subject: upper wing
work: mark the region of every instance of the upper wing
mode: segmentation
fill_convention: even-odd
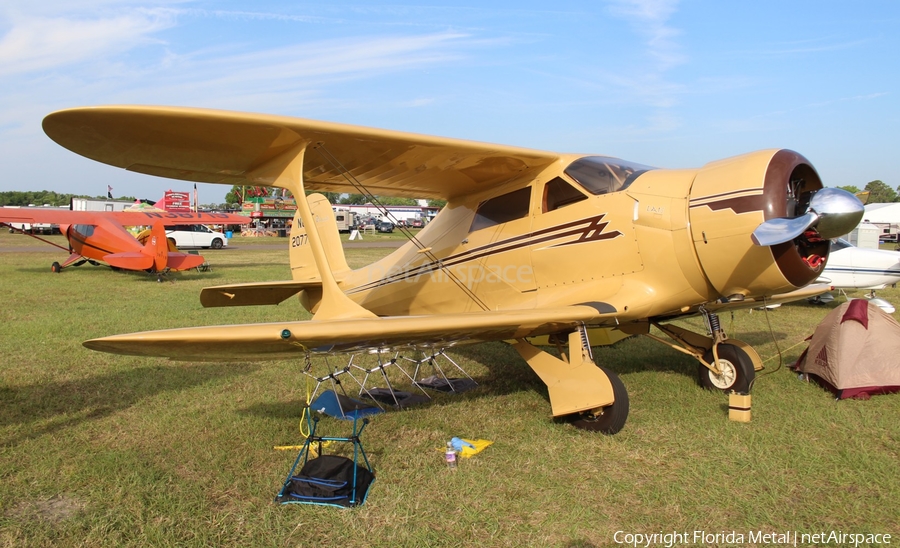
[[[118,212],[101,213],[104,215],[108,215],[124,226],[130,226],[149,225],[161,221],[167,224],[218,224],[222,225],[231,224],[249,224],[252,220],[246,216],[222,213],[193,212],[139,211],[122,211]]]
[[[49,209],[34,207],[13,208],[9,207],[2,207],[0,210],[0,222],[9,223],[33,223],[68,224],[90,224],[94,222],[96,212],[74,211],[67,210]]]
[[[159,221],[171,224],[247,224],[252,220],[244,216],[221,213],[187,213],[165,212],[124,212],[78,211],[25,207],[21,208],[0,208],[0,222],[52,223],[57,224],[96,224],[99,219],[105,218],[112,219],[124,226],[136,226],[149,225]]]
[[[187,328],[145,332],[113,336],[86,341],[83,345],[90,349],[118,354],[165,357],[181,360],[234,360],[239,361],[290,358],[306,352],[350,352],[376,348],[384,349],[408,347],[446,347],[458,343],[513,339],[556,332],[582,324],[594,324],[615,321],[616,309],[604,303],[587,303],[582,305],[546,309],[482,312],[424,316],[406,316],[360,319],[292,322]]]
[[[396,196],[449,198],[470,193],[509,180],[517,175],[539,171],[557,159],[557,154],[527,149],[278,116],[199,109],[164,107],[108,106],[70,109],[49,114],[42,123],[47,135],[62,146],[91,159],[137,172],[183,180],[238,185],[272,185],[273,178],[253,172],[282,153],[305,143],[310,145],[304,158],[304,181],[308,190],[343,192],[355,192],[336,163],[375,193]]]

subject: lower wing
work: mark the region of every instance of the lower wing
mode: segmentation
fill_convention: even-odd
[[[89,349],[117,354],[164,357],[177,360],[245,361],[290,358],[309,352],[353,352],[367,349],[420,348],[442,348],[462,343],[514,339],[563,331],[579,325],[614,324],[617,311],[606,303],[586,303],[579,305],[543,309],[481,312],[422,316],[400,316],[379,318],[290,322],[186,328],[125,334],[90,340],[83,343]]]

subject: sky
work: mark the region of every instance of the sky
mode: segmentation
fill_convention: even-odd
[[[860,188],[876,178],[895,188],[900,184],[897,131],[900,126],[900,1],[847,1],[596,0],[588,2],[476,1],[321,2],[148,0],[3,0],[0,13],[0,190],[48,190],[77,194],[127,196],[157,200],[165,189],[189,190],[190,183],[132,173],[83,158],[53,143],[41,130],[41,118],[56,110],[80,106],[127,104],[203,107],[291,116],[554,151],[610,155],[662,168],[695,168],[718,159],[766,148],[790,148],[808,157],[827,186],[854,185]],[[200,203],[222,203],[228,186],[200,184]]]

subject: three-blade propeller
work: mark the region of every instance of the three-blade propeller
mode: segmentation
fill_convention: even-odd
[[[815,228],[821,238],[825,239],[834,238],[849,233],[861,220],[865,210],[862,204],[853,194],[838,188],[822,188],[812,196],[806,212],[802,216],[791,218],[778,218],[765,221],[756,228],[751,236],[754,244],[761,246],[770,246],[790,241],[798,237],[811,228]]]

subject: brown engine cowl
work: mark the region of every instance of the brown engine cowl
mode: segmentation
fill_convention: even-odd
[[[781,150],[773,156],[766,174],[765,193],[767,200],[765,211],[765,220],[781,217],[796,217],[801,215],[807,210],[813,192],[823,187],[817,172],[805,158],[796,152],[785,150]],[[810,229],[797,239],[769,247],[779,269],[786,279],[795,287],[802,287],[816,279],[821,273],[829,254],[830,246],[829,240],[821,238],[815,230]]]
[[[808,284],[820,275],[829,252],[829,241],[820,238],[813,228],[791,241],[771,246],[757,246],[751,239],[751,234],[762,223],[771,219],[797,217],[807,210],[812,195],[823,186],[813,166],[800,154],[784,149],[761,151],[709,163],[698,171],[690,191],[690,217],[692,238],[702,270],[711,284],[722,297],[770,295],[790,291]]]

